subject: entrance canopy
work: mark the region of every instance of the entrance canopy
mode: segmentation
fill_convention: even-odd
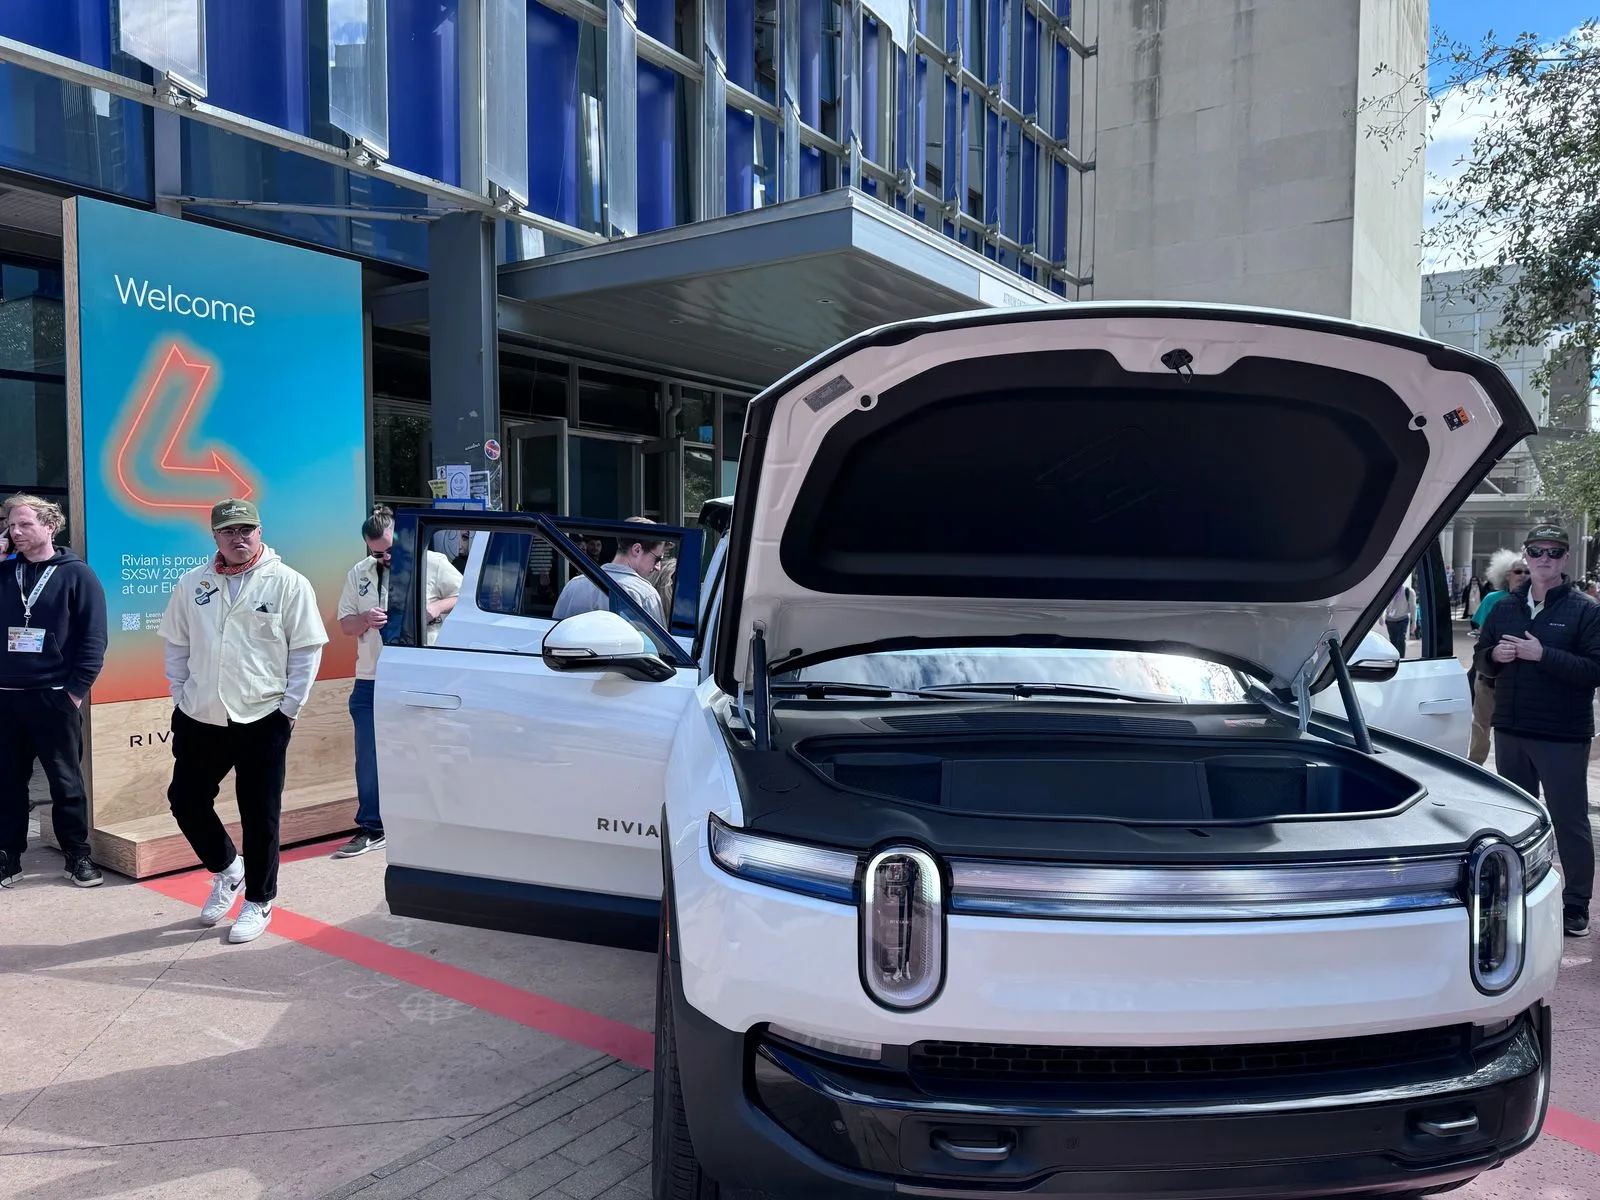
[[[839,341],[874,325],[904,319],[980,308],[1061,303],[1061,298],[858,191],[843,188],[771,207],[503,267],[499,271],[499,323],[504,333],[609,358],[758,389]],[[377,297],[373,317],[379,326],[427,328],[426,284],[390,290]]]

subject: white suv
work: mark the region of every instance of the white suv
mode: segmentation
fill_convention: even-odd
[[[397,600],[376,687],[391,906],[396,912],[635,946],[658,942],[656,1196],[706,1198],[734,1186],[798,1195],[1296,1197],[1421,1195],[1458,1185],[1532,1144],[1545,1111],[1561,910],[1548,815],[1526,794],[1447,752],[1366,726],[1343,647],[1364,633],[1470,489],[1533,423],[1498,367],[1445,346],[1321,317],[1205,306],[1084,304],[913,322],[865,333],[780,382],[750,405],[731,529],[705,596],[681,595],[663,629],[543,517],[478,517],[466,588],[433,648],[418,639],[415,598]],[[525,581],[553,557],[610,592],[610,609],[554,622]],[[403,519],[392,595],[416,591],[409,553],[444,516]],[[664,529],[692,562],[697,534]],[[1330,686],[1350,720],[1318,708]]]

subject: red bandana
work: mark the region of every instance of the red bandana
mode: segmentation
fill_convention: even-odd
[[[247,563],[237,566],[229,565],[219,551],[214,563],[214,572],[221,576],[235,576],[240,575],[248,571],[258,563],[264,550],[264,545],[258,547],[253,557]]]

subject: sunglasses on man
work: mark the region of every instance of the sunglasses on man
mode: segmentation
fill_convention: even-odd
[[[1566,556],[1568,550],[1564,547],[1525,547],[1525,555],[1530,559],[1536,559],[1547,558],[1551,560],[1558,560]]]

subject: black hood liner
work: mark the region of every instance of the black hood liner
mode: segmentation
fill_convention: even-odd
[[[1360,583],[1389,551],[1427,464],[1428,447],[1407,402],[1373,378],[1321,365],[1264,358],[1244,358],[1221,375],[1200,377],[1127,372],[1106,350],[1032,352],[942,365],[916,376],[834,427],[820,446],[797,497],[780,549],[783,568],[800,585],[826,593],[1062,599],[1293,603],[1322,600]]]

